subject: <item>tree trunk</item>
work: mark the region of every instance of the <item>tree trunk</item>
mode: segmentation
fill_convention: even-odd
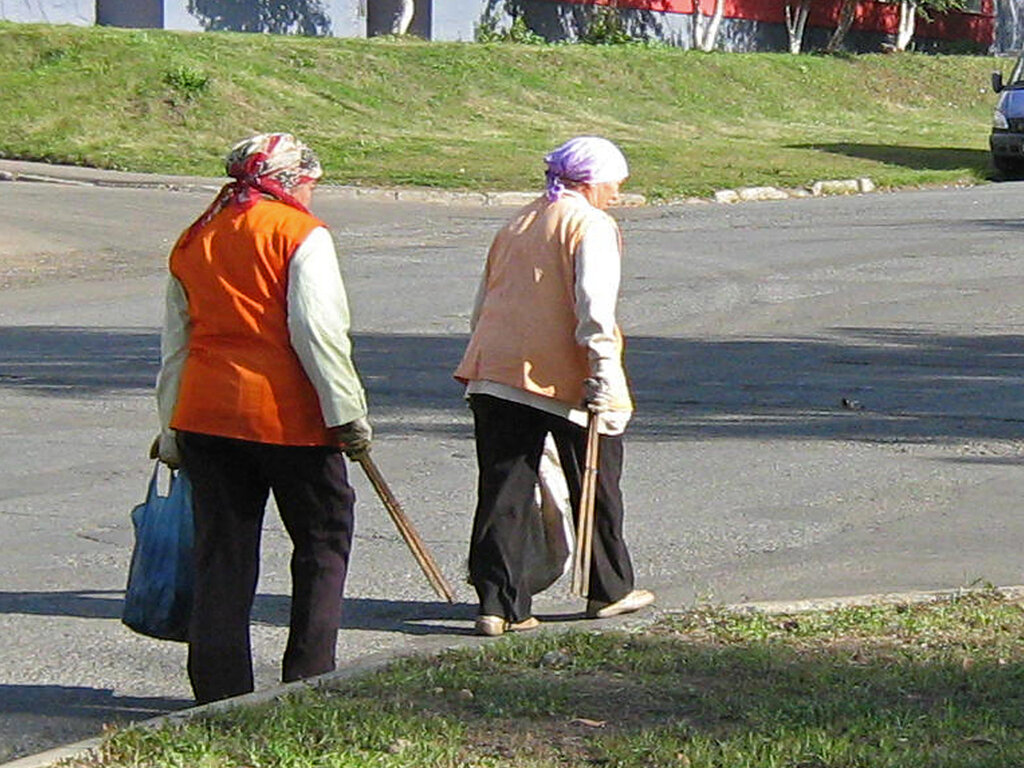
[[[694,5],[694,47],[698,48],[703,51],[710,51],[714,49],[724,12],[724,0],[715,0],[715,6],[713,14],[710,19],[704,20],[703,15],[700,10],[699,0]]]
[[[800,54],[802,47],[802,42],[810,7],[811,0],[800,0],[796,8],[788,1],[785,6],[785,13],[786,25],[789,38],[789,50],[791,54]]]
[[[407,33],[413,17],[415,8],[414,4],[414,0],[398,0],[396,4],[397,8],[391,26],[391,34],[399,35],[403,35]]]
[[[900,5],[900,11],[899,24],[896,41],[896,50],[905,52],[913,39],[916,25],[917,7],[917,0],[901,0]]]
[[[852,26],[855,16],[857,0],[843,0],[838,24],[827,44],[825,48],[825,53],[834,53],[839,50],[849,30]]]
[[[719,31],[724,14],[724,6],[725,0],[716,0],[714,13],[712,18],[705,30],[705,35],[703,51],[711,51],[714,47],[716,43]]]

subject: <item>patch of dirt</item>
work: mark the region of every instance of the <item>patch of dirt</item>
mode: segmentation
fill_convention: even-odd
[[[154,272],[153,264],[141,264],[127,258],[122,254],[103,252],[72,251],[63,253],[13,253],[0,254],[0,288],[25,288],[56,281],[121,279],[146,276]]]
[[[418,700],[416,707],[427,713],[455,717],[466,726],[466,734],[463,758],[470,766],[483,757],[501,760],[524,759],[570,764],[599,764],[605,761],[601,739],[617,733],[649,729],[652,723],[698,722],[701,718],[699,705],[700,691],[714,682],[691,675],[681,675],[669,686],[653,687],[627,677],[622,672],[610,670],[560,676],[555,685],[560,691],[549,693],[552,708],[545,714],[517,712],[514,703],[504,704],[503,691],[510,689],[527,690],[533,686],[551,686],[551,672],[525,670],[509,676],[507,669],[500,687],[470,694],[464,691],[437,691]],[[501,706],[508,714],[495,716],[492,709]]]

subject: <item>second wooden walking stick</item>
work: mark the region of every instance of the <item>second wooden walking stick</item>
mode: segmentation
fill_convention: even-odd
[[[598,476],[599,451],[598,414],[591,410],[588,416],[587,439],[577,523],[575,556],[571,592],[577,596],[588,597],[590,589],[590,575],[593,547],[594,507]]]
[[[454,593],[406,515],[372,459],[368,451],[351,456],[363,469],[368,479],[373,486],[403,538],[432,587],[439,596],[451,603],[455,602]]]

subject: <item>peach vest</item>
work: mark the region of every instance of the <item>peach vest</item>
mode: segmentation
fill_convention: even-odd
[[[176,429],[264,443],[301,446],[327,445],[327,433],[316,393],[290,343],[287,321],[287,284],[289,263],[296,249],[321,222],[313,216],[278,201],[261,200],[246,211],[229,204],[186,244],[178,243],[170,255],[170,271],[182,285],[187,296],[190,325],[187,356],[171,426]]]
[[[576,342],[575,287],[575,253],[583,238],[588,218],[602,213],[566,196],[552,203],[543,196],[521,210],[496,236],[488,254],[486,266],[486,292],[470,342],[454,375],[461,382],[488,380],[552,398],[575,408],[584,400],[583,381],[589,374],[588,351]]]

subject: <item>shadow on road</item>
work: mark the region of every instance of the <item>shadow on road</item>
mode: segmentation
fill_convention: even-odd
[[[155,697],[119,696],[112,689],[78,686],[0,684],[0,717],[4,718],[0,732],[0,763],[60,745],[99,736],[106,726],[145,720],[193,706],[193,699]]]
[[[440,634],[462,634],[462,630],[436,623],[450,621],[471,622],[476,613],[475,604],[433,602],[345,597],[341,629],[386,631],[417,635]],[[0,592],[0,614],[14,614],[121,620],[124,592],[119,590],[66,590],[49,592]],[[252,622],[287,628],[289,621],[290,599],[288,595],[263,593],[256,596],[252,614]]]
[[[972,439],[1017,439],[1024,431],[1024,335],[958,335],[919,330],[871,328],[835,328],[820,336],[792,338],[762,337],[717,339],[632,337],[627,341],[627,360],[639,408],[630,433],[634,440],[753,438],[939,442]],[[130,330],[30,327],[0,327],[0,388],[38,395],[88,397],[123,391],[151,392],[159,358],[157,334]],[[464,349],[464,336],[357,334],[354,339],[356,362],[362,374],[374,413],[394,416],[382,422],[380,434],[470,433],[460,386],[450,376]],[[429,411],[448,417],[426,423],[401,420],[402,413]]]
[[[355,597],[345,597],[341,622],[341,630],[365,630],[395,632],[412,635],[465,634],[476,613],[475,604],[376,599]],[[252,621],[273,626],[286,627],[289,621],[290,599],[288,595],[258,595],[254,604]],[[437,623],[456,621],[467,623],[465,630]]]
[[[116,329],[100,329],[54,326],[0,326],[0,387],[24,390],[34,394],[61,396],[79,396],[98,395],[121,390],[152,389],[160,361],[159,335],[151,332]]]
[[[989,154],[986,150],[957,147],[930,147],[899,145],[884,145],[860,143],[807,143],[788,146],[790,148],[807,149],[874,161],[888,165],[901,166],[918,170],[945,170],[972,169],[977,171],[982,178],[993,174],[990,164]]]
[[[96,724],[94,731],[99,732],[99,725],[115,721],[137,720],[157,716],[166,712],[192,706],[194,702],[190,699],[154,697],[128,697],[115,695],[112,690],[75,686],[45,685],[14,685],[0,684],[0,714],[28,714],[42,716],[58,716],[62,719],[77,719],[91,721]]]
[[[19,614],[39,616],[58,616],[91,619],[121,619],[124,592],[120,590],[67,590],[47,592],[0,592],[0,614]]]

